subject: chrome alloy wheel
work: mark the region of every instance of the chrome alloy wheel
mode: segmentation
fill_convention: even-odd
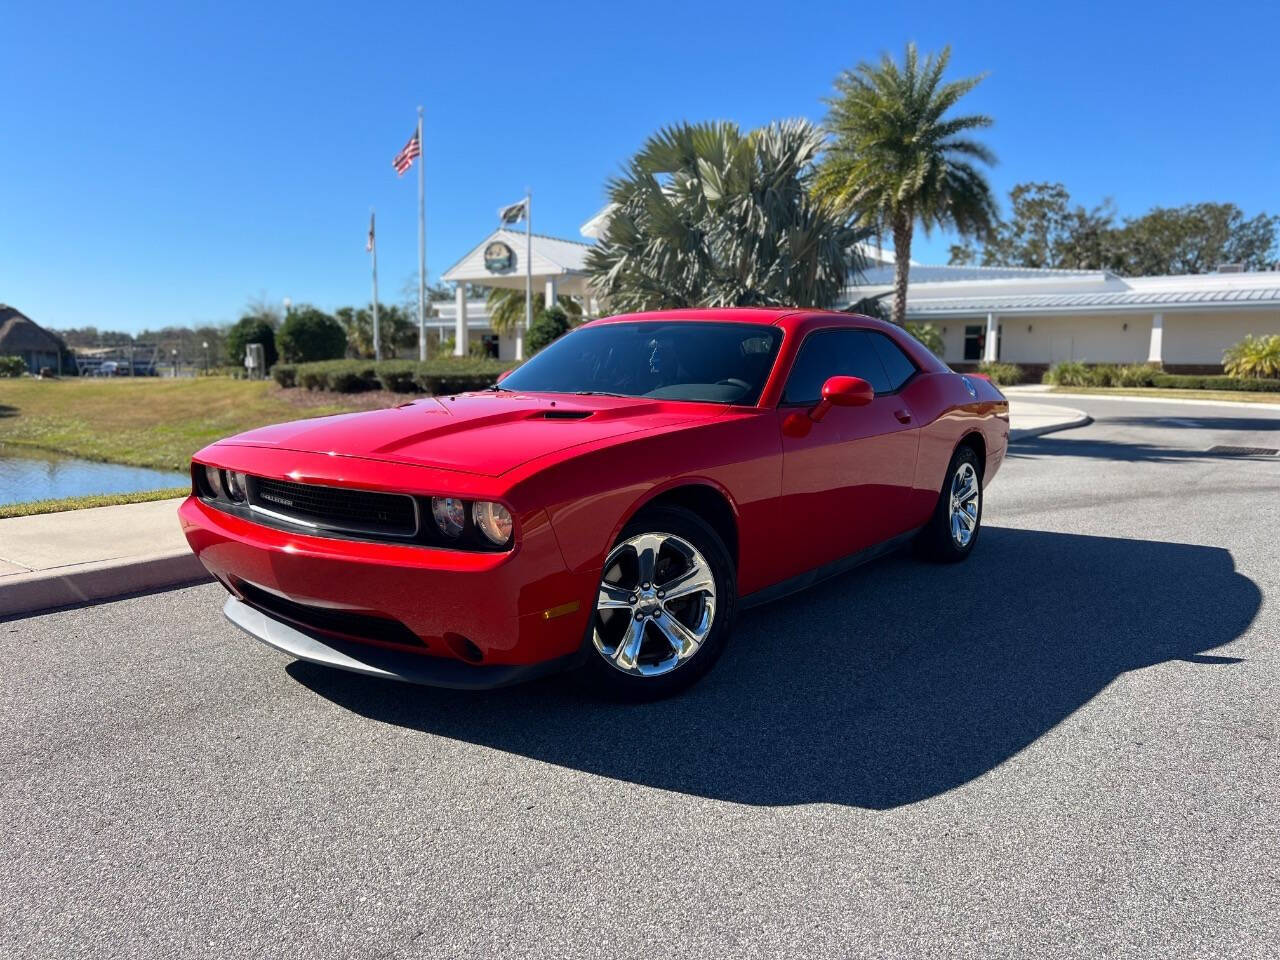
[[[968,545],[975,533],[979,519],[981,491],[976,470],[972,464],[966,461],[960,463],[953,477],[950,489],[949,510],[949,518],[951,535],[956,545],[962,548]]]
[[[697,548],[683,538],[667,533],[645,533],[618,544],[608,555],[600,585],[592,635],[595,648],[608,663],[623,673],[647,677],[669,674],[692,658],[709,636],[716,616],[716,584],[711,566]]]

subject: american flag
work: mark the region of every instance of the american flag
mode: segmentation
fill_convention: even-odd
[[[406,144],[393,160],[393,166],[399,176],[411,168],[414,159],[421,155],[421,147],[417,130]]]

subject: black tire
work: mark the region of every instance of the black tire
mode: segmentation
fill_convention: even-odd
[[[736,607],[736,571],[729,551],[714,529],[693,512],[677,507],[658,507],[642,511],[626,525],[610,552],[611,557],[630,540],[647,535],[674,537],[695,549],[710,569],[715,589],[711,604],[713,611],[705,637],[693,653],[669,668],[669,672],[646,676],[624,671],[607,653],[610,630],[618,638],[612,647],[621,650],[621,632],[631,625],[631,611],[594,611],[584,639],[586,662],[582,674],[591,688],[612,698],[635,701],[659,699],[682,691],[700,679],[716,662],[728,642]],[[647,655],[654,651],[678,657],[674,649],[666,646],[662,632],[651,621],[644,626],[640,645]],[[684,616],[690,608],[679,605],[697,603],[699,615],[707,612],[706,592],[661,607],[656,616]],[[659,587],[664,566],[673,570],[682,556],[672,548],[680,546],[669,539],[656,560],[660,574],[654,576],[653,590]],[[608,577],[622,583],[632,578],[624,576],[620,566],[627,563],[625,549],[620,560],[601,571],[602,587]],[[657,669],[661,664],[645,663],[646,668]],[[604,650],[597,642],[597,628]]]
[[[982,478],[982,462],[971,446],[964,444],[957,448],[948,466],[933,514],[920,535],[917,543],[921,554],[930,559],[940,562],[957,562],[965,560],[973,550],[981,531],[983,501]],[[976,517],[967,541],[961,542],[960,536],[953,534],[951,504],[952,491],[958,476],[967,467],[972,469],[976,482],[976,492],[972,498],[976,508]]]

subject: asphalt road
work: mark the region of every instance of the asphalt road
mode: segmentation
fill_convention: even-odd
[[[726,660],[691,694],[657,705],[623,707],[593,700],[563,679],[481,696],[425,690],[294,664],[223,623],[220,590],[206,585],[0,624],[5,667],[0,684],[0,955],[7,957],[380,957],[899,956],[1278,957],[1280,938],[1280,457],[1229,459],[1206,454],[1214,443],[1280,447],[1280,411],[1088,400],[1095,425],[1021,444],[989,492],[985,532],[968,564],[937,568],[900,555],[743,618]]]

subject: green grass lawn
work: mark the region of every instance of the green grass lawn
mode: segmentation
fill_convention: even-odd
[[[187,495],[190,491],[189,487],[184,486],[136,493],[95,495],[0,505],[0,519],[68,511],[94,507],[137,503],[174,498]]]
[[[1237,401],[1249,403],[1280,404],[1280,393],[1263,393],[1247,391],[1223,390],[1179,389],[1148,387],[1115,388],[1107,387],[1074,387],[1063,386],[1054,388],[1050,393],[1111,395],[1222,401]]]
[[[345,395],[314,393],[298,389],[284,390],[271,382],[211,377],[190,379],[123,378],[40,380],[30,378],[0,379],[0,444],[49,450],[86,459],[160,469],[185,470],[192,454],[212,441],[250,428],[285,421],[403,403],[406,397],[382,393]]]

